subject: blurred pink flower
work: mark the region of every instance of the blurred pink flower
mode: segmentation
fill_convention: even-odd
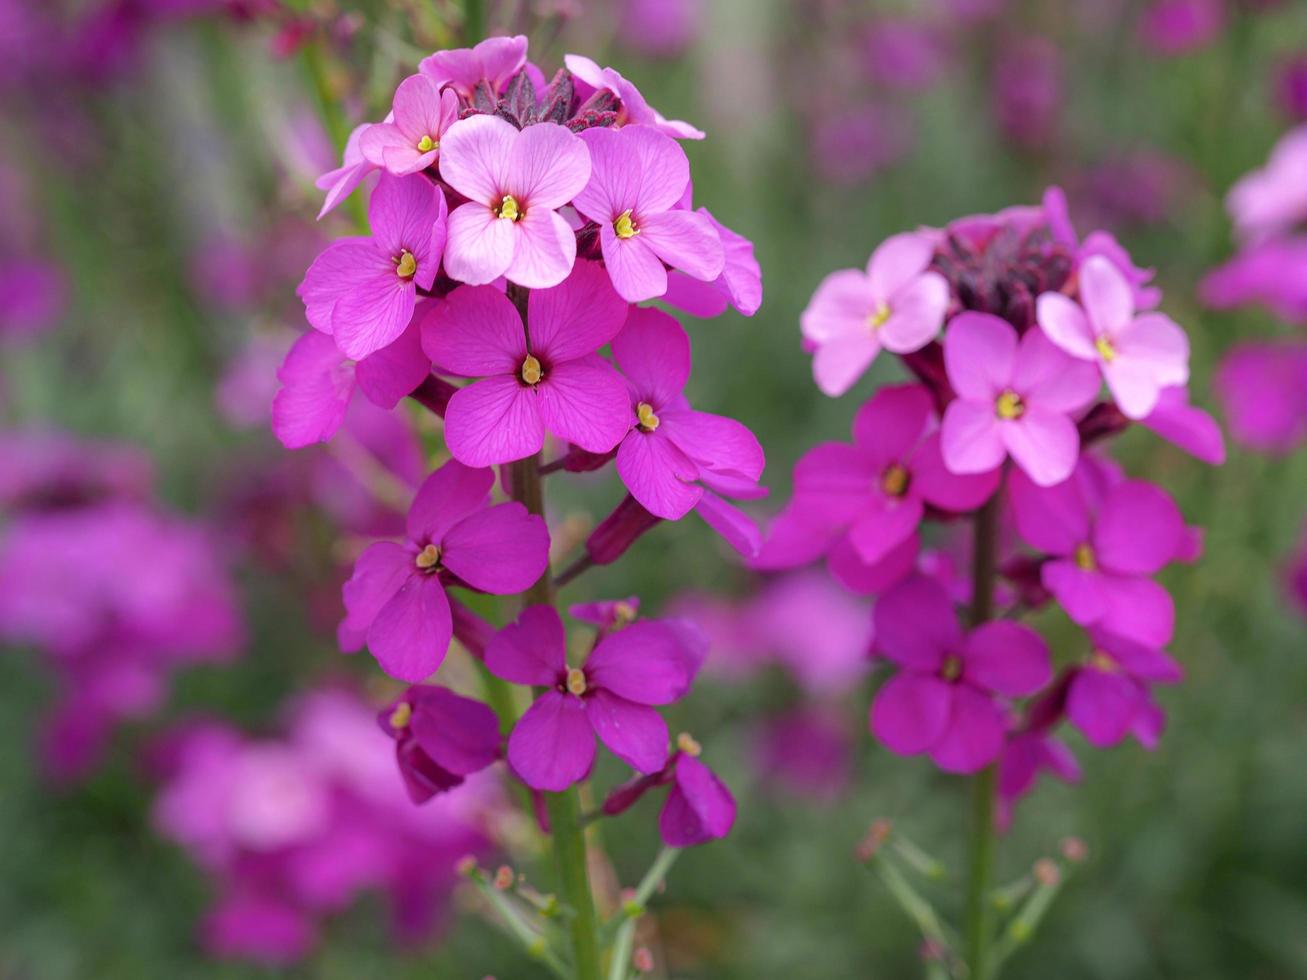
[[[919,92],[934,86],[948,66],[949,54],[942,32],[927,21],[904,16],[880,16],[865,28],[861,40],[861,50],[864,67],[873,81],[890,88]]]
[[[1307,343],[1245,343],[1237,345],[1228,352],[1214,378],[1214,386],[1225,408],[1232,436],[1235,441],[1255,450],[1280,453],[1291,452],[1307,440]]]
[[[1226,14],[1224,0],[1154,0],[1144,12],[1139,23],[1139,34],[1142,41],[1157,54],[1168,56],[1183,55],[1202,48],[1213,42],[1225,27]]]
[[[1275,83],[1275,94],[1281,110],[1293,120],[1297,122],[1307,122],[1307,54],[1297,54],[1281,63],[1276,70]]]
[[[1231,309],[1246,305],[1264,305],[1277,317],[1297,325],[1307,325],[1307,235],[1298,235],[1293,237],[1273,238],[1248,245],[1225,264],[1209,272],[1199,284],[1199,296],[1207,306],[1217,309]]]
[[[1288,132],[1274,147],[1266,165],[1242,177],[1232,188],[1226,197],[1226,204],[1240,237],[1246,241],[1257,242],[1293,229],[1307,219],[1307,125]]]
[[[1063,62],[1060,49],[1049,39],[1036,36],[1007,37],[1002,43],[994,70],[993,99],[999,129],[1014,142],[1027,147],[1042,147],[1055,137],[1064,98]]]
[[[818,118],[811,131],[811,152],[816,168],[823,178],[844,186],[859,184],[908,155],[912,148],[915,138],[913,125],[909,117],[896,106],[868,104],[857,108],[849,108]]]
[[[650,57],[671,59],[680,56],[694,41],[700,30],[705,11],[700,0],[621,0],[618,34],[623,44],[641,54]]]
[[[52,328],[64,314],[68,299],[69,286],[63,270],[55,264],[39,259],[0,259],[0,342],[27,338]]]

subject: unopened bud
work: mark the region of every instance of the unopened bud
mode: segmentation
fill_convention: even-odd
[[[458,874],[463,877],[471,877],[478,869],[478,862],[475,856],[471,855],[466,855],[458,860],[455,864],[455,869]]]
[[[506,891],[513,887],[515,880],[515,876],[513,871],[508,865],[502,865],[497,870],[494,877],[493,882],[495,888],[501,891]]]
[[[650,972],[654,969],[654,959],[651,951],[646,947],[641,946],[635,950],[632,957],[632,963],[636,971],[645,973]]]
[[[1065,859],[1074,863],[1080,863],[1086,860],[1088,856],[1088,847],[1081,838],[1072,836],[1063,839],[1060,844],[1060,851]]]
[[[1060,871],[1057,865],[1052,859],[1042,858],[1034,862],[1033,873],[1036,880],[1041,886],[1050,887],[1057,885],[1060,880]]]
[[[858,860],[862,862],[869,861],[879,850],[891,833],[892,827],[891,821],[882,818],[875,821],[871,824],[866,835],[858,845],[855,852]]]

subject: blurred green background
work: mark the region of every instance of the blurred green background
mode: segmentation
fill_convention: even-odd
[[[799,347],[798,316],[823,274],[859,264],[892,232],[1038,199],[1048,183],[1066,183],[1081,234],[1094,227],[1082,175],[1123,153],[1158,152],[1182,163],[1160,214],[1111,226],[1141,265],[1157,267],[1166,310],[1190,332],[1195,400],[1214,410],[1207,386],[1219,354],[1236,340],[1285,330],[1259,313],[1213,315],[1197,306],[1194,283],[1233,248],[1221,198],[1235,177],[1260,164],[1287,123],[1271,103],[1269,66],[1307,46],[1307,6],[1294,0],[1265,11],[1230,2],[1225,30],[1200,52],[1162,59],[1137,41],[1134,3],[1106,3],[1094,28],[1077,2],[1011,3],[997,21],[955,28],[940,80],[923,92],[884,91],[846,67],[853,27],[890,5],[708,0],[695,42],[675,60],[645,59],[616,38],[611,10],[582,0],[579,18],[532,37],[532,58],[550,71],[572,50],[618,66],[664,114],[696,122],[710,138],[689,145],[697,202],[755,242],[766,291],[761,312],[690,325],[697,363],[689,394],[697,406],[743,419],[766,446],[774,499],[786,497],[791,463],[812,442],[843,436],[857,403],[894,374],[886,362],[839,402],[818,395]],[[1279,566],[1296,541],[1307,504],[1307,457],[1269,460],[1232,448],[1226,466],[1212,470],[1138,430],[1115,447],[1130,472],[1165,485],[1207,535],[1203,561],[1167,572],[1179,612],[1175,652],[1189,676],[1159,696],[1171,719],[1161,747],[1151,754],[1130,743],[1102,753],[1067,735],[1086,772],[1080,787],[1043,782],[1000,845],[1001,878],[1016,877],[1070,833],[1090,847],[1034,945],[1011,962],[1012,978],[1277,978],[1307,976],[1307,768],[1307,630],[1283,599]],[[284,218],[311,222],[319,200],[275,136],[282,121],[313,104],[302,58],[274,59],[265,26],[216,16],[171,23],[144,39],[130,70],[104,85],[71,87],[48,105],[16,97],[4,108],[4,155],[29,177],[51,252],[71,273],[72,307],[57,331],[4,356],[4,425],[44,423],[140,443],[156,457],[166,499],[185,511],[212,508],[217,490],[284,453],[264,429],[237,434],[214,410],[213,387],[252,335],[279,321],[299,327],[291,274],[257,310],[218,311],[191,282],[189,259],[215,230],[254,242]],[[869,689],[852,690],[835,706],[856,744],[854,787],[833,805],[766,792],[749,765],[751,722],[802,698],[792,681],[776,671],[741,685],[705,681],[673,714],[672,726],[694,731],[741,802],[733,836],[682,856],[657,907],[673,977],[828,980],[917,976],[915,930],[851,851],[872,818],[886,816],[948,861],[956,877],[931,892],[946,910],[958,907],[966,786],[874,746],[864,731]],[[142,731],[121,732],[110,762],[85,784],[59,791],[46,785],[33,759],[32,733],[51,692],[38,653],[7,650],[0,672],[0,977],[35,978],[246,977],[265,971],[207,962],[193,943],[193,925],[208,901],[205,877],[147,826],[152,788],[137,764]],[[278,576],[248,570],[242,580],[254,636],[247,657],[231,667],[190,670],[165,713],[222,712],[257,730],[306,679],[350,670],[369,677],[371,661],[340,662],[330,635]],[[388,946],[379,908],[361,907],[336,921],[323,949],[289,976],[529,978],[538,974],[484,922],[465,914],[437,947],[399,955]],[[351,42],[336,52],[331,84],[363,96],[350,117],[379,119],[393,84],[459,15],[456,4],[359,4]],[[752,584],[700,522],[657,529],[621,563],[572,587],[575,596],[639,594],[654,607],[688,586],[742,595]],[[1034,33],[1059,47],[1064,98],[1053,133],[1038,146],[1018,146],[995,127],[991,81],[1006,38]],[[841,183],[826,177],[810,149],[813,125],[871,99],[909,119],[911,148],[864,179]],[[624,881],[636,881],[655,851],[654,808],[645,804],[605,838]],[[551,493],[560,513],[583,508],[598,518],[619,497],[612,479]],[[1046,616],[1051,639],[1072,635],[1061,616]]]

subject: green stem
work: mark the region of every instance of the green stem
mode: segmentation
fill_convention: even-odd
[[[600,963],[596,915],[590,886],[585,835],[579,821],[580,808],[578,791],[574,787],[564,792],[547,794],[547,804],[561,896],[574,913],[569,922],[576,980],[600,980]]]
[[[485,0],[463,0],[464,15],[463,24],[463,40],[466,45],[473,46],[483,38],[485,34],[486,17],[485,12]]]
[[[318,104],[320,116],[338,154],[343,154],[350,132],[349,126],[329,77],[325,41],[318,37],[305,43],[302,49],[302,60]],[[361,193],[350,194],[346,205],[359,232],[364,234],[368,227],[366,204]]]
[[[994,820],[997,766],[991,765],[977,774],[973,779],[970,836],[970,858],[964,926],[965,954],[969,970],[969,980],[989,980],[989,946],[992,935],[990,893],[994,870],[996,843],[994,831]],[[976,513],[973,560],[973,599],[970,618],[973,628],[993,618],[994,593],[997,570],[998,533],[998,504],[1002,490],[1001,486],[986,505]]]

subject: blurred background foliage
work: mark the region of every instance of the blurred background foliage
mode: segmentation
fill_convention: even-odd
[[[774,499],[786,497],[791,463],[811,443],[844,435],[859,397],[830,401],[817,394],[799,346],[798,316],[824,273],[862,263],[878,241],[901,229],[1037,200],[1050,182],[1066,186],[1081,233],[1106,219],[1141,265],[1157,267],[1166,310],[1190,332],[1195,400],[1214,409],[1206,387],[1218,355],[1235,340],[1283,330],[1261,313],[1212,314],[1197,306],[1195,281],[1232,251],[1222,196],[1235,177],[1258,165],[1287,124],[1271,97],[1271,66],[1307,46],[1307,4],[1228,2],[1224,30],[1198,50],[1166,58],[1139,41],[1137,3],[1010,2],[996,19],[950,25],[937,81],[911,91],[871,80],[857,67],[859,30],[880,15],[917,13],[915,4],[704,0],[694,39],[672,59],[643,56],[622,40],[611,4],[580,0],[580,15],[532,36],[532,58],[550,71],[572,50],[618,66],[665,115],[694,121],[710,138],[689,145],[697,202],[756,243],[766,294],[759,314],[691,325],[697,363],[689,394],[697,406],[743,419],[763,440]],[[165,498],[183,511],[212,512],[284,454],[263,426],[239,433],[215,410],[214,388],[254,336],[302,322],[292,290],[312,254],[322,136],[305,121],[316,96],[304,54],[276,55],[267,25],[221,14],[171,21],[144,35],[124,63],[100,79],[60,78],[6,95],[1,130],[6,161],[23,174],[47,252],[69,272],[70,306],[57,330],[2,355],[4,425],[47,425],[139,443],[155,456]],[[1188,679],[1160,696],[1171,720],[1160,748],[1150,754],[1132,743],[1101,753],[1068,734],[1086,772],[1082,787],[1042,783],[1001,844],[1002,877],[1015,877],[1073,833],[1091,848],[1032,948],[1011,962],[1012,978],[1278,978],[1307,975],[1307,776],[1307,664],[1304,625],[1283,599],[1279,566],[1298,537],[1307,481],[1307,458],[1268,460],[1233,449],[1225,467],[1211,470],[1145,433],[1130,433],[1116,449],[1133,473],[1166,486],[1207,535],[1204,560],[1168,573],[1180,612],[1175,650]],[[872,818],[887,816],[961,872],[962,782],[875,747],[866,733],[866,686],[821,707],[850,731],[855,747],[852,786],[833,801],[774,791],[753,767],[757,721],[802,700],[794,682],[776,670],[745,683],[707,682],[673,712],[672,724],[695,732],[742,803],[734,835],[681,857],[657,910],[672,977],[831,979],[916,976],[916,932],[851,851]],[[110,761],[83,785],[52,789],[34,760],[33,734],[50,693],[39,656],[20,649],[0,658],[0,975],[37,978],[246,977],[265,971],[204,960],[192,935],[207,898],[204,876],[148,828],[152,786],[139,765],[143,730],[120,732]],[[375,665],[335,653],[329,594],[325,617],[278,574],[246,569],[241,580],[253,634],[248,654],[233,666],[190,669],[179,681],[165,714],[221,713],[256,731],[274,725],[282,700],[314,679],[349,672],[375,684]],[[398,1],[358,4],[328,45],[319,81],[353,121],[381,117],[394,82],[434,45],[456,41],[457,5]],[[377,907],[340,917],[319,953],[288,975],[320,977],[526,977],[538,974],[484,922],[465,914],[430,949],[395,951]],[[754,584],[700,523],[660,527],[617,566],[581,578],[574,596],[640,594],[654,609],[688,587],[742,595]],[[1021,142],[996,125],[994,82],[1012,39],[1034,35],[1055,45],[1059,102],[1047,134]],[[196,280],[197,255],[219,238],[256,246],[271,281],[256,302],[223,307]],[[656,848],[650,804],[603,835],[624,881],[638,879]],[[557,514],[601,518],[618,494],[604,476],[550,489]],[[869,144],[822,149],[817,131],[873,104],[894,116]],[[1143,153],[1168,161],[1154,188],[1140,191],[1138,173],[1103,168]],[[846,156],[872,158],[893,129],[900,143],[880,164],[832,176]],[[854,395],[894,377],[884,360]],[[1131,192],[1149,195],[1147,208],[1113,207]],[[1068,623],[1047,615],[1050,637],[1070,637]],[[947,883],[932,891],[951,909],[959,892]],[[320,229],[341,234],[343,216]]]

